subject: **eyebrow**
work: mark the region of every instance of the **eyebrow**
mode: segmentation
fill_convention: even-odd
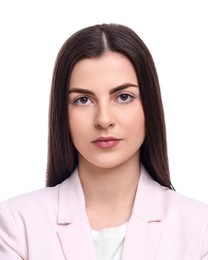
[[[125,89],[130,87],[134,87],[138,88],[138,86],[134,84],[130,83],[125,83],[123,84],[111,89],[110,92],[110,94],[112,94]],[[93,91],[87,89],[79,88],[71,88],[71,90],[70,88],[68,92],[69,94],[72,93],[80,93],[84,94],[95,95]]]

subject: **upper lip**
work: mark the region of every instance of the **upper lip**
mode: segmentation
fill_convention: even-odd
[[[93,142],[106,141],[110,141],[121,140],[121,139],[113,137],[98,137],[98,138],[93,141]]]

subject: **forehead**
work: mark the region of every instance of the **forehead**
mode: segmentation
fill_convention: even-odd
[[[105,87],[109,86],[110,87],[114,87],[122,84],[126,82],[130,82],[134,84],[138,84],[136,73],[133,66],[131,62],[127,57],[122,54],[114,52],[109,52],[97,58],[86,58],[79,61],[75,65],[72,71],[69,83],[69,87],[90,87],[101,86],[105,85]]]

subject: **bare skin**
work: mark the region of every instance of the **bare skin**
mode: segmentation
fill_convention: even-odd
[[[123,166],[117,167],[114,169],[108,169],[106,173],[106,169],[99,169],[94,167],[94,169],[87,167],[81,163],[79,170],[80,177],[84,192],[85,196],[86,204],[86,208],[89,220],[91,226],[94,230],[98,230],[109,227],[113,227],[118,226],[128,221],[131,214],[135,196],[140,174],[139,175],[140,171],[138,163],[138,158],[136,155],[135,162],[130,161]]]
[[[131,214],[140,174],[140,165],[139,161],[140,149],[145,137],[145,121],[136,73],[130,61],[124,56],[118,53],[111,52],[99,58],[89,58],[79,61],[75,66],[72,72],[69,84],[69,127],[72,137],[73,142],[78,152],[78,170],[84,193],[86,202],[86,209],[91,227],[96,230],[120,225],[128,221]]]

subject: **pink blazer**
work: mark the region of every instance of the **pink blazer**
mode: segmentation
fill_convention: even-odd
[[[2,203],[0,207],[0,260],[96,260],[92,238],[91,231],[85,209],[85,202],[83,193],[78,174],[79,173],[75,172],[72,176],[56,187],[44,189],[19,196]],[[175,192],[161,186],[153,180],[143,167],[139,183],[132,213],[127,228],[123,251],[122,260],[208,260],[208,206],[202,204],[187,198]]]

